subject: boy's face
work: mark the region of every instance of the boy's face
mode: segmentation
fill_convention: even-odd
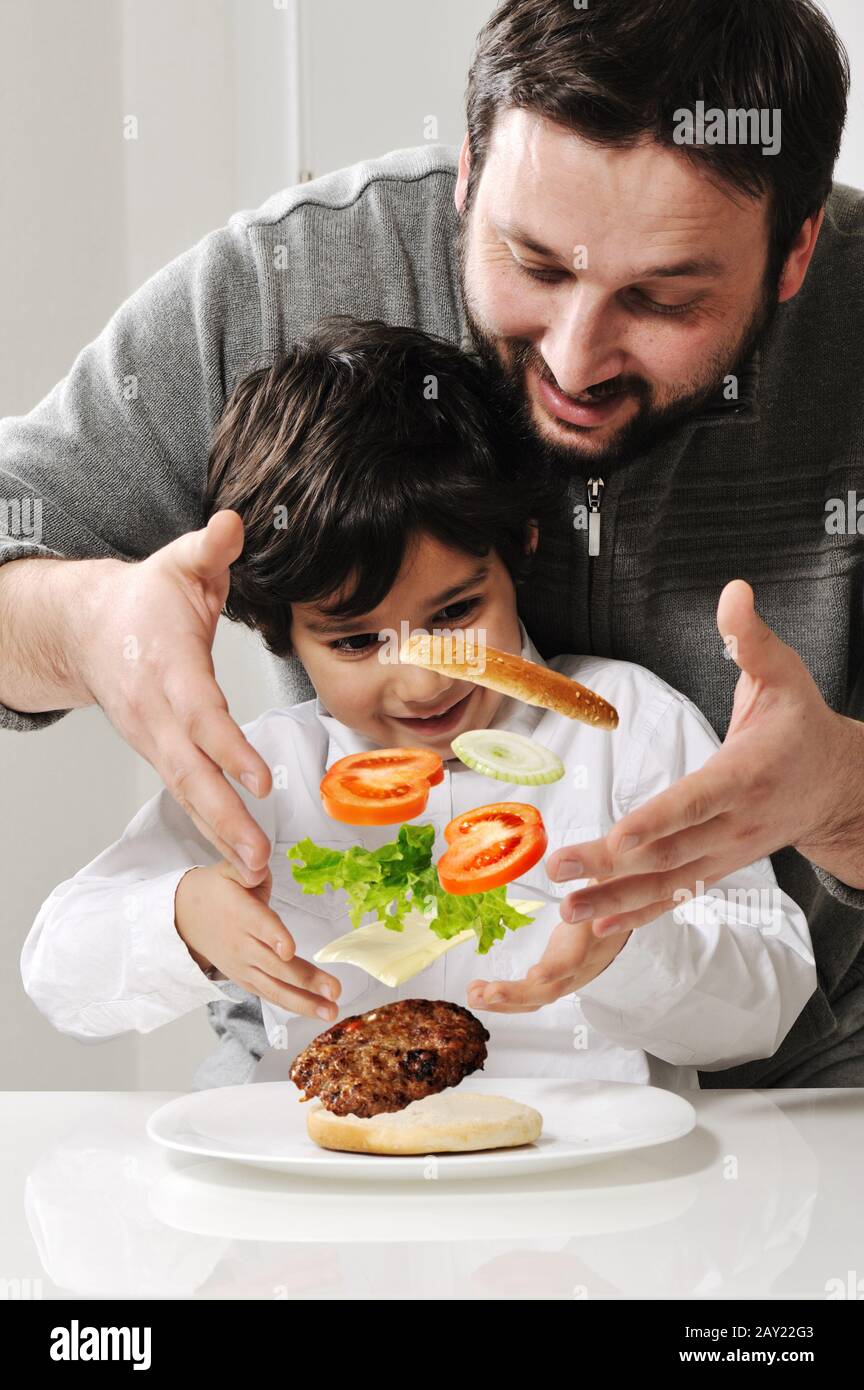
[[[453,757],[449,742],[465,730],[488,727],[504,697],[499,693],[463,680],[452,679],[397,661],[404,620],[408,630],[471,631],[476,642],[518,655],[521,649],[514,585],[505,565],[494,551],[482,559],[452,550],[429,536],[421,535],[407,548],[400,575],[383,602],[373,612],[351,621],[331,619],[315,604],[292,604],[292,644],[330,715],[382,747],[426,746],[445,759]]]

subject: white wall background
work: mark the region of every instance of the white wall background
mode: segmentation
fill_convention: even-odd
[[[0,198],[0,300],[5,330],[0,339],[0,415],[25,413],[65,374],[79,349],[99,332],[118,304],[150,274],[241,207],[253,207],[282,185],[429,138],[458,144],[463,134],[463,93],[475,34],[495,6],[491,0],[129,0],[0,0]],[[98,711],[87,709],[36,735],[0,734],[0,1088],[184,1088],[212,1040],[202,1013],[148,1035],[84,1047],[53,1032],[24,996],[18,970],[19,949],[39,905],[51,890],[118,837],[129,818],[160,785],[153,771],[133,754]],[[216,644],[216,671],[237,720],[248,721],[273,702],[265,665],[250,634],[223,622]],[[850,51],[855,82],[838,180],[864,187],[864,3],[860,0],[824,0]],[[139,140],[122,140],[122,121],[130,113],[139,119]]]
[[[820,7],[828,14],[849,52],[852,77],[852,87],[849,106],[849,114],[842,151],[835,173],[835,180],[859,188],[864,187],[864,3],[860,0],[819,0]]]

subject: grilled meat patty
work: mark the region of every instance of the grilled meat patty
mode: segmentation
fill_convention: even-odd
[[[294,1058],[289,1075],[307,1099],[318,1097],[326,1109],[337,1115],[353,1114],[362,1117],[401,1110],[413,1101],[459,1084],[465,1076],[484,1066],[490,1034],[468,1009],[447,1001],[409,998],[340,1021],[319,1035]]]

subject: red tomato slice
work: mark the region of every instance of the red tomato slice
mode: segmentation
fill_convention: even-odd
[[[440,886],[449,894],[463,895],[484,891],[513,881],[539,861],[547,849],[547,836],[540,812],[533,805],[511,802],[503,802],[482,806],[450,821],[444,831],[449,846],[437,864]]]
[[[444,771],[441,758],[430,750],[419,748],[390,748],[348,755],[332,764],[319,785],[324,811],[332,818],[344,823],[359,825],[384,825],[409,820],[424,812],[431,787],[443,781]]]

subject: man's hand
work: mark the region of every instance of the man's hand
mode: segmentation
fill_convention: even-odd
[[[269,841],[223,774],[243,783],[256,796],[267,796],[272,786],[270,770],[228,713],[227,702],[215,679],[211,651],[218,619],[229,590],[229,566],[243,550],[243,522],[235,511],[215,513],[205,529],[183,535],[139,563],[114,562],[103,571],[79,624],[80,676],[92,696],[127,743],[149,762],[198,829],[236,869],[249,887],[263,881],[271,854]]]
[[[731,721],[723,746],[703,766],[623,818],[605,838],[560,849],[549,857],[546,870],[556,882],[594,875],[604,883],[571,894],[561,902],[564,920],[592,919],[596,936],[643,926],[677,905],[676,891],[699,893],[729,874],[788,845],[852,886],[864,888],[864,726],[831,711],[797,653],[779,639],[754,611],[752,588],[738,579],[723,589],[716,622],[730,653],[740,669]]]
[[[577,925],[561,922],[553,929],[540,961],[530,968],[525,979],[513,982],[475,980],[468,986],[467,999],[468,1007],[506,1013],[535,1011],[570,993],[576,992],[598,976],[614,959],[626,943],[629,935],[617,934],[601,940],[592,933],[590,920]]]
[[[191,868],[180,880],[175,895],[175,927],[201,970],[215,965],[221,975],[267,1001],[300,1015],[321,1017],[331,1023],[335,1018],[341,985],[337,978],[295,955],[295,942],[280,918],[268,905],[273,882],[267,866],[262,882],[250,890],[240,880],[233,866],[224,861],[211,866]]]

